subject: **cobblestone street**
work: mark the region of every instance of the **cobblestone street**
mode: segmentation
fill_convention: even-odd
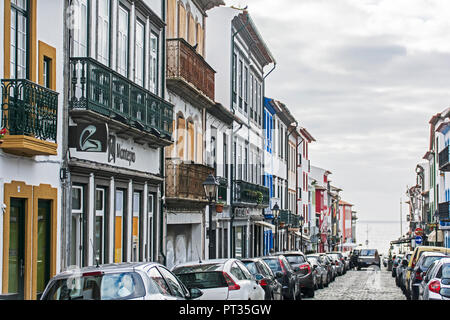
[[[336,278],[336,280],[330,284],[328,288],[317,290],[314,298],[303,298],[306,300],[404,300],[406,299],[401,290],[401,289],[396,286],[395,281],[390,272],[385,268],[383,266],[381,270],[376,271],[372,268],[359,271],[353,270],[349,271],[344,275]]]

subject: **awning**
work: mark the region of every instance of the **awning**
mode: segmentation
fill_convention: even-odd
[[[437,241],[436,240],[436,230],[433,230],[427,237],[428,242],[444,242],[444,238],[442,230],[438,230],[437,237]]]
[[[259,225],[269,228],[273,231],[275,231],[275,227],[274,225],[264,221],[255,221],[254,223],[255,225]]]

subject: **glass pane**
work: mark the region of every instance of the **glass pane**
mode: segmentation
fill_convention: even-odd
[[[82,200],[81,199],[81,195],[82,189],[73,187],[72,190],[72,210],[80,210],[81,208],[81,204]]]
[[[99,211],[103,211],[104,207],[104,190],[100,189],[97,189],[96,192],[96,210]]]
[[[51,231],[50,227],[51,211],[51,201],[39,200],[38,203],[38,241],[37,264],[37,292],[41,294],[44,290],[46,285],[50,278],[50,247]]]
[[[22,263],[23,256],[22,249],[23,251],[22,237],[24,237],[23,231],[24,233],[22,222],[24,212],[23,209],[23,205],[21,201],[14,201],[14,199],[11,203],[10,214],[10,226],[9,249],[9,267],[8,290],[9,293],[19,293],[19,290],[21,274],[20,266],[23,262]]]
[[[115,231],[115,247],[114,262],[117,263],[122,262],[122,231],[123,207],[124,197],[123,199],[124,192],[121,190],[117,190],[116,193],[116,204]]]
[[[98,260],[99,265],[103,263],[103,217],[101,216],[96,216],[95,221],[95,247],[94,258],[94,262],[95,264]]]
[[[119,12],[118,43],[118,72],[124,76],[128,76],[128,23],[129,25],[128,18],[128,12],[124,8],[120,7]]]
[[[110,36],[110,10],[109,6],[110,0],[99,0],[98,27],[98,37],[97,41],[98,49],[98,60],[105,65],[109,66],[109,42]]]

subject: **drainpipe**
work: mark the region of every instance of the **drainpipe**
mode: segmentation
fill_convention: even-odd
[[[163,179],[161,186],[160,211],[160,224],[159,243],[160,247],[159,249],[159,253],[162,258],[162,261],[160,261],[163,265],[167,265],[167,259],[164,253],[164,215],[164,209],[165,187],[165,147],[160,147],[160,175]],[[165,68],[166,62],[166,26],[164,26],[162,34],[162,58],[161,79],[161,98],[165,100],[165,82],[166,72]],[[165,0],[161,0],[162,16],[162,20],[166,23],[166,9]]]

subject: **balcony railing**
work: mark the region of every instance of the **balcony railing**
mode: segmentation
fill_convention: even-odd
[[[182,79],[186,82],[193,85],[197,90],[201,92],[213,102],[215,98],[215,72],[202,56],[196,52],[194,48],[187,42],[183,39],[167,39],[167,79]]]
[[[449,156],[450,149],[448,145],[446,148],[442,150],[439,154],[439,169],[443,171],[450,171],[450,167]]]
[[[185,162],[180,160],[166,159],[166,198],[175,198],[179,200],[202,201],[207,201],[204,190],[203,183],[210,174],[214,174],[214,169],[204,165]]]
[[[234,194],[234,202],[237,204],[247,204],[265,207],[269,206],[270,197],[270,193],[269,188],[239,180],[235,181]]]
[[[126,78],[95,60],[91,58],[70,58],[71,86],[71,91],[69,105],[72,110],[76,109],[91,110],[108,117],[118,119],[126,124],[135,126],[141,130],[156,134],[169,139],[171,138],[173,129],[173,106],[154,94]]]
[[[29,136],[34,138],[56,142],[57,138],[58,97],[58,93],[27,80],[21,79],[6,79],[1,80],[2,94],[2,102],[1,107],[2,111],[1,124],[1,128],[6,128],[10,136]]]
[[[228,182],[229,181],[225,178],[221,177],[217,177],[218,183],[219,181],[218,194],[218,201],[220,201],[226,203],[227,201]]]
[[[438,213],[440,221],[449,221],[450,219],[450,202],[446,202],[444,203],[440,203],[438,207]]]

